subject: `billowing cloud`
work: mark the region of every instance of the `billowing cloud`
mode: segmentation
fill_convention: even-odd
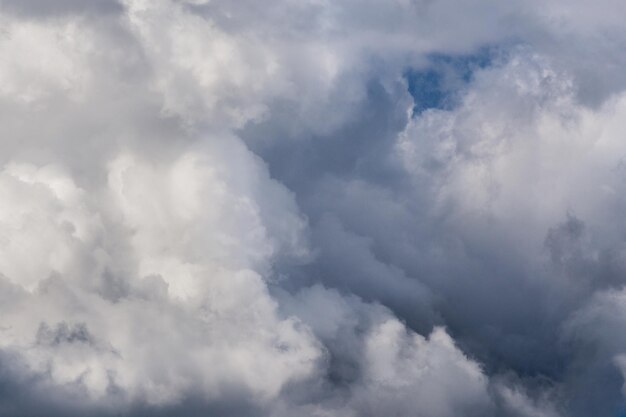
[[[583,2],[407,0],[380,1],[117,0],[0,1],[0,269],[0,415],[178,416],[177,415],[364,417],[369,416],[495,416],[518,417],[615,416],[625,413],[624,275],[626,268],[623,213],[626,97],[624,7],[620,1]]]

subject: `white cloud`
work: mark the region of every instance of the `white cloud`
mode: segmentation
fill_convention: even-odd
[[[53,384],[84,386],[91,399],[102,399],[113,389],[120,389],[129,400],[144,400],[150,403],[171,403],[197,391],[213,399],[226,389],[243,389],[262,399],[275,397],[288,380],[309,375],[322,352],[312,335],[293,318],[280,318],[259,271],[267,269],[275,248],[301,250],[294,235],[280,233],[286,222],[292,222],[287,231],[297,234],[302,222],[296,213],[288,212],[294,206],[286,192],[261,172],[233,179],[216,164],[199,163],[199,156],[186,155],[168,167],[139,161],[124,155],[111,163],[109,189],[89,195],[75,185],[71,178],[53,167],[39,168],[27,165],[11,165],[3,171],[2,190],[7,199],[0,226],[5,245],[0,270],[9,289],[12,281],[18,297],[2,307],[0,342],[4,348],[17,349],[33,372],[47,374]],[[259,192],[272,197],[269,211],[246,194]],[[279,225],[261,216],[268,211],[271,216],[280,215],[283,223]],[[254,170],[260,167],[247,155],[240,155]],[[269,238],[265,228],[270,225],[280,228]],[[203,158],[216,157],[221,157],[206,151]]]
[[[621,399],[584,388],[616,367],[623,371],[623,323],[606,312],[620,312],[623,280],[623,123],[626,106],[621,2],[606,0],[591,7],[583,2],[413,1],[224,1],[140,0],[49,3],[5,0],[0,8],[0,194],[0,385],[20,387],[24,378],[42,383],[32,398],[74,393],[82,397],[62,397],[59,415],[77,403],[114,412],[184,412],[198,398],[205,409],[247,403],[258,415],[365,416],[391,415],[437,417],[464,415],[542,416],[600,414]],[[491,45],[495,51],[486,67],[461,77],[448,107],[411,115],[412,100],[405,77],[408,69],[419,71],[448,56],[465,56]],[[603,348],[595,357],[581,348],[592,338]],[[4,353],[20,364],[4,375]],[[560,336],[576,345],[570,351],[559,346]],[[576,410],[566,404],[578,398],[587,405]],[[579,371],[578,363],[593,364],[591,372]],[[9,400],[0,391],[0,413]],[[536,381],[546,373],[552,379],[544,385]]]

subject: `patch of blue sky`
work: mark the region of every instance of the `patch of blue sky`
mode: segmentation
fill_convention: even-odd
[[[438,54],[433,54],[429,56],[428,62],[424,67],[408,69],[404,74],[408,85],[408,89],[414,100],[413,116],[419,115],[424,111],[430,109],[449,109],[453,108],[458,97],[458,92],[462,90],[472,79],[474,72],[491,65],[496,54],[496,49],[491,47],[484,47],[471,54],[456,55]]]

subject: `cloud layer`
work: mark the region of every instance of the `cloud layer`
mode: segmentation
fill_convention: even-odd
[[[395,416],[443,417],[462,416],[536,417],[619,416],[624,414],[626,277],[624,131],[626,100],[624,6],[621,1],[604,0],[592,6],[582,1],[341,1],[104,0],[82,1],[0,0],[0,252],[0,414],[15,416],[58,415],[338,417]]]

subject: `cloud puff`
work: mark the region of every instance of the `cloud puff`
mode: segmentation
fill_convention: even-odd
[[[9,166],[2,176],[4,195],[11,198],[1,220],[5,247],[2,264],[5,285],[18,295],[3,305],[3,346],[20,352],[32,372],[46,373],[54,384],[83,387],[92,398],[99,399],[118,389],[131,400],[144,398],[149,403],[169,403],[194,390],[216,396],[231,385],[262,397],[275,395],[287,379],[308,373],[321,352],[314,339],[291,318],[281,319],[262,279],[254,268],[263,269],[262,261],[272,255],[273,243],[266,238],[265,225],[254,203],[222,177],[216,167],[202,166],[189,154],[160,175],[156,168],[143,165],[128,155],[111,162],[109,188],[91,198],[67,176],[51,167]],[[283,223],[294,216],[289,232],[297,231],[301,220],[292,214],[281,213]],[[274,185],[275,202],[290,201],[285,191]],[[176,198],[181,205],[167,208],[166,200]],[[287,235],[285,245],[294,246],[293,236]],[[252,251],[243,251],[247,240]],[[208,206],[196,199],[208,198]],[[227,249],[235,244],[239,251]],[[272,209],[269,216],[280,214]],[[199,253],[194,247],[205,247]],[[280,239],[279,230],[273,236]]]

